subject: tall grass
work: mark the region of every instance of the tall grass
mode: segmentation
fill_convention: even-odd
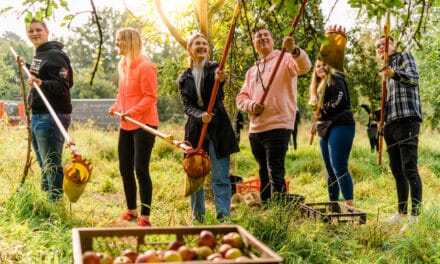
[[[439,218],[440,156],[440,135],[424,131],[420,138],[419,167],[424,187],[424,210],[417,225],[411,225],[404,233],[400,232],[400,226],[383,226],[377,221],[396,211],[396,195],[393,178],[387,164],[387,156],[385,151],[382,167],[377,165],[377,153],[371,153],[364,127],[358,126],[349,166],[355,182],[355,207],[367,213],[366,225],[344,224],[330,224],[314,219],[305,218],[299,212],[274,203],[262,210],[255,210],[241,205],[236,207],[229,221],[241,225],[281,255],[287,263],[440,263],[440,222]],[[47,197],[40,190],[40,170],[34,161],[24,185],[19,186],[26,155],[26,132],[24,128],[8,127],[0,124],[0,147],[2,151],[0,158],[0,183],[2,194],[0,198],[0,263],[72,263],[71,228],[79,226],[96,227],[121,225],[118,219],[125,208],[125,201],[118,169],[117,150],[117,131],[105,131],[89,125],[77,126],[69,132],[81,154],[93,164],[92,177],[78,203],[71,204],[65,200],[55,204],[50,204]],[[157,137],[153,153],[151,168],[153,183],[153,205],[151,219],[154,226],[172,227],[192,224],[189,199],[183,197],[183,186],[185,175],[183,168],[183,151]],[[290,182],[290,192],[304,195],[307,202],[324,202],[328,200],[325,182],[325,173],[318,147],[318,138],[310,147],[309,143],[309,124],[305,122],[300,125],[298,150],[289,149],[286,161],[286,177]],[[258,169],[250,150],[246,132],[241,135],[241,152],[232,156],[231,174],[242,176],[246,180],[257,177]],[[160,128],[161,132],[172,134],[177,139],[183,139],[183,125],[163,124]],[[209,202],[207,224],[217,224],[212,202]],[[66,163],[71,157],[67,148],[63,158]]]

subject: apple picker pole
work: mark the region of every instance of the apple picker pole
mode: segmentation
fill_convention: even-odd
[[[172,144],[180,148],[185,151],[192,148],[192,147],[184,142],[178,141],[174,139],[172,135],[165,134],[140,122],[132,118],[125,116],[123,119],[128,121],[139,126],[141,128],[147,132],[151,134],[159,137],[163,139],[167,142]],[[123,117],[121,113],[117,112],[113,112],[113,114],[121,118]]]
[[[268,83],[264,92],[260,100],[259,104],[264,104],[267,95],[275,76],[280,65],[281,61],[284,56],[286,49],[283,47],[274,67],[273,71],[269,79]],[[294,33],[298,24],[300,18],[303,12],[305,4],[307,3],[307,0],[302,0],[300,8],[297,15],[294,20],[292,24],[292,30],[289,34],[288,36],[293,36]]]
[[[383,76],[382,79],[381,103],[380,114],[380,119],[378,127],[379,136],[378,155],[378,165],[382,164],[383,137],[384,119],[385,102],[387,94],[387,77]],[[384,26],[384,33],[385,39],[384,48],[383,63],[383,67],[387,67],[388,65],[389,38],[390,36],[390,12],[388,9],[387,14],[386,22]]]
[[[71,202],[76,202],[83,191],[85,187],[85,184],[89,181],[91,173],[92,168],[91,164],[80,155],[74,143],[70,137],[47,99],[39,86],[35,81],[32,84],[40,96],[49,112],[54,120],[57,126],[67,143],[67,146],[72,150],[72,156],[73,160],[65,165],[65,176],[63,182],[63,188],[66,194]],[[17,63],[26,74],[29,79],[31,74],[28,68],[23,63],[18,61],[19,58],[17,54],[14,49],[10,46],[10,50],[17,62]]]
[[[230,28],[226,41],[224,49],[221,60],[218,67],[217,71],[223,71],[224,67],[228,54],[231,43],[235,28],[236,20],[239,14],[240,8],[240,1],[236,1],[238,2],[236,3]],[[216,77],[214,84],[212,92],[208,106],[207,113],[211,115],[213,108],[217,95],[220,82]],[[197,150],[201,150],[204,140],[204,139],[207,129],[209,123],[204,123],[202,129],[197,148]]]

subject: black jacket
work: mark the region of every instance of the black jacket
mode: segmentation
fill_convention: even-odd
[[[340,73],[334,73],[329,80],[325,91],[324,100],[321,110],[322,120],[332,120],[334,125],[355,125],[355,121],[353,115],[351,111],[351,103],[348,88],[346,84],[344,75]]]
[[[203,74],[201,84],[201,95],[204,105],[203,107],[199,107],[197,103],[197,95],[194,77],[190,68],[186,69],[178,78],[177,82],[185,113],[189,117],[185,126],[185,140],[189,141],[195,149],[197,147],[203,124],[201,118],[202,114],[207,111],[215,80],[215,70],[220,65],[216,62],[206,62],[203,69]],[[213,141],[217,157],[218,159],[239,151],[239,147],[233,131],[229,117],[223,104],[224,93],[222,83],[219,88],[213,109],[213,117],[208,126],[207,133]],[[208,145],[206,140],[202,148],[208,153]]]
[[[30,66],[30,73],[43,81],[40,87],[43,93],[56,113],[65,114],[70,114],[72,110],[71,98],[70,93],[70,89],[73,85],[73,74],[69,58],[62,50],[64,44],[54,41],[50,41],[42,44],[36,49],[36,53]],[[43,101],[36,90],[32,89],[29,97],[33,115],[34,114],[40,114],[49,113]]]

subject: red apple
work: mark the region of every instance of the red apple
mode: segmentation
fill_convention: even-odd
[[[108,254],[100,252],[99,251],[96,255],[100,258],[100,264],[112,264],[113,262],[113,257]]]
[[[159,256],[155,250],[147,250],[146,252],[139,254],[138,255],[135,261],[135,263],[142,263],[161,262],[160,256]]]
[[[216,240],[215,236],[212,231],[206,230],[202,230],[200,234],[198,239],[197,244],[200,248],[202,246],[207,246],[211,248],[212,249],[214,249],[216,245]]]
[[[113,264],[125,264],[132,263],[131,259],[129,257],[125,256],[117,256],[115,259],[114,257]]]
[[[236,248],[232,248],[230,249],[226,252],[225,257],[227,259],[235,259],[243,255],[240,249]]]
[[[164,262],[182,262],[183,260],[181,255],[175,250],[168,250],[164,252],[163,259]]]
[[[90,251],[85,251],[87,252],[83,253],[83,264],[100,264],[100,258],[97,256],[96,252]]]
[[[229,244],[223,244],[219,247],[218,252],[224,257],[227,251],[228,250],[233,247]]]
[[[243,246],[243,241],[241,235],[237,232],[229,232],[222,237],[222,243],[229,244],[234,248],[240,248],[240,250]]]
[[[179,247],[185,244],[182,241],[178,240],[177,241],[171,242],[167,245],[167,249],[170,250],[178,250]]]
[[[131,249],[126,249],[125,251],[124,249],[123,256],[126,256],[130,258],[133,263],[135,262],[138,255],[139,254],[135,251]]]
[[[213,261],[223,259],[222,255],[218,252],[214,252],[216,253],[213,253],[208,256],[207,256],[206,260],[211,261]]]
[[[194,249],[189,247],[185,245],[183,245],[179,247],[178,251],[184,261],[191,260],[192,260],[196,257],[196,253]]]

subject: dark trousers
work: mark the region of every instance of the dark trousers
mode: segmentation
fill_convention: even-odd
[[[127,209],[133,210],[137,208],[136,198],[137,188],[135,178],[135,172],[139,187],[139,191],[141,204],[141,215],[150,215],[150,210],[152,199],[152,182],[150,176],[149,167],[150,159],[155,140],[155,136],[141,129],[129,131],[121,129],[119,136],[118,148],[119,164],[119,169],[122,177],[124,190],[126,199]]]
[[[286,193],[285,176],[285,166],[284,164],[290,138],[291,130],[285,129],[276,129],[258,133],[253,133],[249,134],[249,138],[252,152],[259,166],[260,190],[261,200],[266,201],[271,198],[274,193]]]
[[[417,165],[418,159],[418,138],[420,127],[420,123],[410,119],[404,119],[388,124],[384,127],[384,136],[387,146],[387,151],[389,156],[390,166],[392,172],[395,179],[398,199],[398,209],[399,213],[406,214],[408,213],[408,201],[409,193],[410,191],[412,204],[411,213],[413,215],[418,215],[420,212],[420,207],[422,199],[422,182],[419,174]]]

